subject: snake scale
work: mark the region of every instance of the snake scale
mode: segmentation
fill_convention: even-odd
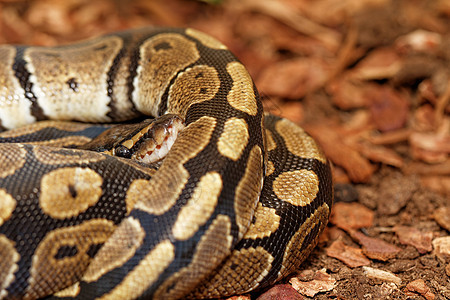
[[[0,299],[35,299],[48,297],[58,299],[136,299],[215,298],[244,293],[271,284],[293,272],[310,253],[327,223],[332,202],[332,188],[330,166],[315,142],[301,128],[287,120],[264,113],[258,92],[246,69],[225,46],[210,36],[192,29],[145,28],[111,34],[69,46],[44,47],[0,45],[0,273]],[[154,118],[133,123],[129,121],[143,116]]]

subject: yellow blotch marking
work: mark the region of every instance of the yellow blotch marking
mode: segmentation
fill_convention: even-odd
[[[189,29],[186,29],[186,34],[200,41],[203,45],[213,49],[227,49],[227,47],[217,40],[209,35],[191,28],[187,28]]]
[[[217,70],[212,67],[204,65],[191,67],[179,74],[175,81],[170,87],[168,101],[168,112],[184,116],[188,108],[194,104],[212,99],[216,94],[221,84],[220,81]]]
[[[202,284],[198,289],[190,294],[188,298],[217,298],[228,297],[237,294],[243,294],[259,286],[260,283],[268,273],[271,268],[274,257],[261,246],[255,248],[251,248],[238,250],[234,250],[225,262],[213,274],[208,280],[205,285]]]
[[[75,284],[64,289],[54,294],[54,296],[63,298],[68,297],[76,297],[79,293],[81,289],[80,288],[80,284],[81,283],[77,282]]]
[[[109,299],[113,300],[118,299],[134,299],[138,297],[156,281],[160,275],[174,259],[175,251],[173,244],[168,239],[158,244],[150,253],[146,255],[132,271],[130,271],[123,281],[107,294],[99,298],[103,300]]]
[[[0,189],[0,227],[4,222],[10,218],[16,206],[16,200],[8,193],[7,193],[5,189]]]
[[[123,220],[111,236],[98,252],[90,264],[83,277],[83,281],[88,282],[92,282],[98,280],[101,276],[114,269],[121,266],[133,256],[138,248],[141,246],[145,236],[145,232],[138,220],[131,217],[129,217]]]
[[[43,297],[70,286],[79,281],[92,259],[88,253],[92,245],[103,244],[111,235],[116,227],[112,221],[101,219],[92,219],[81,224],[65,228],[56,229],[48,233],[40,243],[34,254],[30,271],[30,277],[28,281],[29,287],[24,298],[30,298],[34,299]],[[71,251],[64,253],[64,249],[76,249],[76,252]]]
[[[289,151],[295,155],[304,158],[311,158],[316,159],[322,162],[322,163],[326,163],[326,159],[324,155],[320,149],[315,141],[300,127],[286,119],[282,119],[276,123],[275,127],[278,133],[282,136]]]
[[[257,111],[257,104],[253,87],[253,82],[247,70],[241,63],[237,62],[229,62],[226,68],[232,78],[233,84],[232,88],[227,97],[229,104],[236,109],[251,115],[256,115]]]
[[[29,47],[24,52],[24,58],[27,63],[27,67],[31,74],[30,80],[33,84],[33,91],[45,115],[52,119],[65,120],[75,120],[87,122],[95,122],[112,121],[107,114],[111,111],[108,105],[111,100],[106,92],[108,88],[108,72],[112,65],[115,57],[123,46],[123,39],[116,36],[110,36],[91,40],[86,42],[65,47],[48,48],[44,47]]]
[[[10,240],[4,235],[0,234],[0,294],[0,298],[2,299],[7,296],[8,291],[7,293],[6,289],[15,279],[14,273],[18,270],[17,262],[19,261],[20,257],[14,246],[14,242]]]
[[[235,161],[239,159],[248,143],[249,137],[248,126],[245,120],[238,118],[233,117],[229,119],[225,122],[223,131],[221,135],[218,140],[217,145],[219,151],[222,155],[227,157]]]
[[[319,190],[319,180],[317,175],[313,171],[305,170],[296,170],[282,173],[273,181],[273,189],[277,197],[282,200],[290,203],[296,206],[305,206],[311,203],[315,198]]]
[[[305,260],[316,245],[318,241],[319,236],[327,224],[330,211],[329,207],[325,202],[301,225],[299,229],[292,237],[287,246],[284,254],[281,268],[278,274],[280,279],[281,278],[297,270],[301,263]],[[310,244],[303,248],[303,252],[299,252],[306,237],[320,221],[320,227],[317,234]]]
[[[135,197],[131,200],[126,201],[136,202],[135,208],[145,211],[151,214],[161,215],[171,208],[175,203],[189,178],[189,174],[183,165],[186,162],[197,155],[209,142],[216,125],[215,118],[204,116],[187,126],[179,135],[158,171],[152,178],[146,186],[143,181],[135,186],[131,185],[126,197]]]
[[[280,216],[276,214],[276,210],[273,208],[265,207],[259,202],[256,210],[254,218],[255,218],[255,222],[250,225],[248,231],[244,234],[244,239],[254,239],[268,237],[277,230],[280,222]]]
[[[40,205],[43,211],[50,216],[57,219],[61,219],[73,217],[85,211],[90,207],[96,204],[102,193],[102,177],[94,171],[88,168],[72,167],[65,168],[57,169],[43,176],[41,183]]]
[[[141,196],[141,193],[147,189],[150,183],[150,181],[145,179],[135,179],[130,185],[128,189],[126,199],[125,198],[126,204],[127,214],[129,214],[134,207],[136,203],[137,203]]]
[[[19,169],[23,167],[25,163],[26,151],[20,145],[10,144],[0,144],[0,178],[4,178],[15,173]]]
[[[133,101],[138,111],[148,115],[157,116],[159,104],[162,96],[170,83],[171,79],[175,77],[177,73],[196,61],[201,57],[194,42],[179,34],[173,33],[160,34],[145,41],[140,48],[140,59],[136,77],[133,83],[135,87],[133,93]]]
[[[276,149],[276,144],[273,138],[273,136],[270,130],[266,129],[266,139],[267,151],[271,151],[275,149]]]
[[[270,176],[275,170],[274,163],[272,161],[268,160],[267,163],[267,165],[266,176]]]
[[[222,215],[218,215],[198,243],[190,264],[177,272],[160,285],[154,296],[155,299],[181,299],[189,292],[208,274],[210,274],[225,257],[230,254],[230,249],[232,241],[231,230],[231,222],[228,216]]]
[[[204,225],[213,213],[218,201],[219,196],[223,186],[221,176],[216,172],[211,172],[201,177],[201,178],[191,197],[185,206],[183,206],[178,215],[172,230],[174,237],[179,240],[185,240],[191,238],[197,231],[200,226]]]
[[[239,230],[239,237],[241,238],[247,229],[253,216],[253,211],[257,204],[262,187],[263,181],[263,159],[262,152],[259,146],[254,146],[251,151],[246,165],[246,169],[244,174],[237,186],[235,193],[234,209],[236,214],[236,219]]]

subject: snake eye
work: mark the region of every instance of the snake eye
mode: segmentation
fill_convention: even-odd
[[[131,158],[132,153],[131,152],[128,148],[122,145],[118,145],[115,149],[115,155],[121,157],[127,158]]]

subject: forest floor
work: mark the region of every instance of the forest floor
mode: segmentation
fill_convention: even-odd
[[[266,290],[233,298],[238,299],[406,299],[450,299],[450,20],[450,2],[446,0],[424,1],[412,0],[230,0],[226,1],[142,0],[115,1],[111,0],[37,0],[33,1],[9,0],[0,2],[0,43],[44,45],[57,45],[113,31],[150,25],[192,27],[208,33],[224,43],[247,67],[255,81],[268,111],[287,118],[302,126],[317,140],[332,163],[335,188],[335,202],[330,223],[312,254],[303,264],[297,274]]]

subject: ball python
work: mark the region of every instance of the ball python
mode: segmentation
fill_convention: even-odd
[[[219,41],[194,29],[145,28],[111,34],[72,45],[47,47],[0,45],[0,51],[0,269],[0,299],[36,299],[48,297],[55,299],[138,299],[216,298],[244,293],[267,286],[295,271],[317,243],[318,236],[327,224],[333,199],[330,166],[314,140],[301,128],[287,120],[264,113],[257,89],[243,64]]]

